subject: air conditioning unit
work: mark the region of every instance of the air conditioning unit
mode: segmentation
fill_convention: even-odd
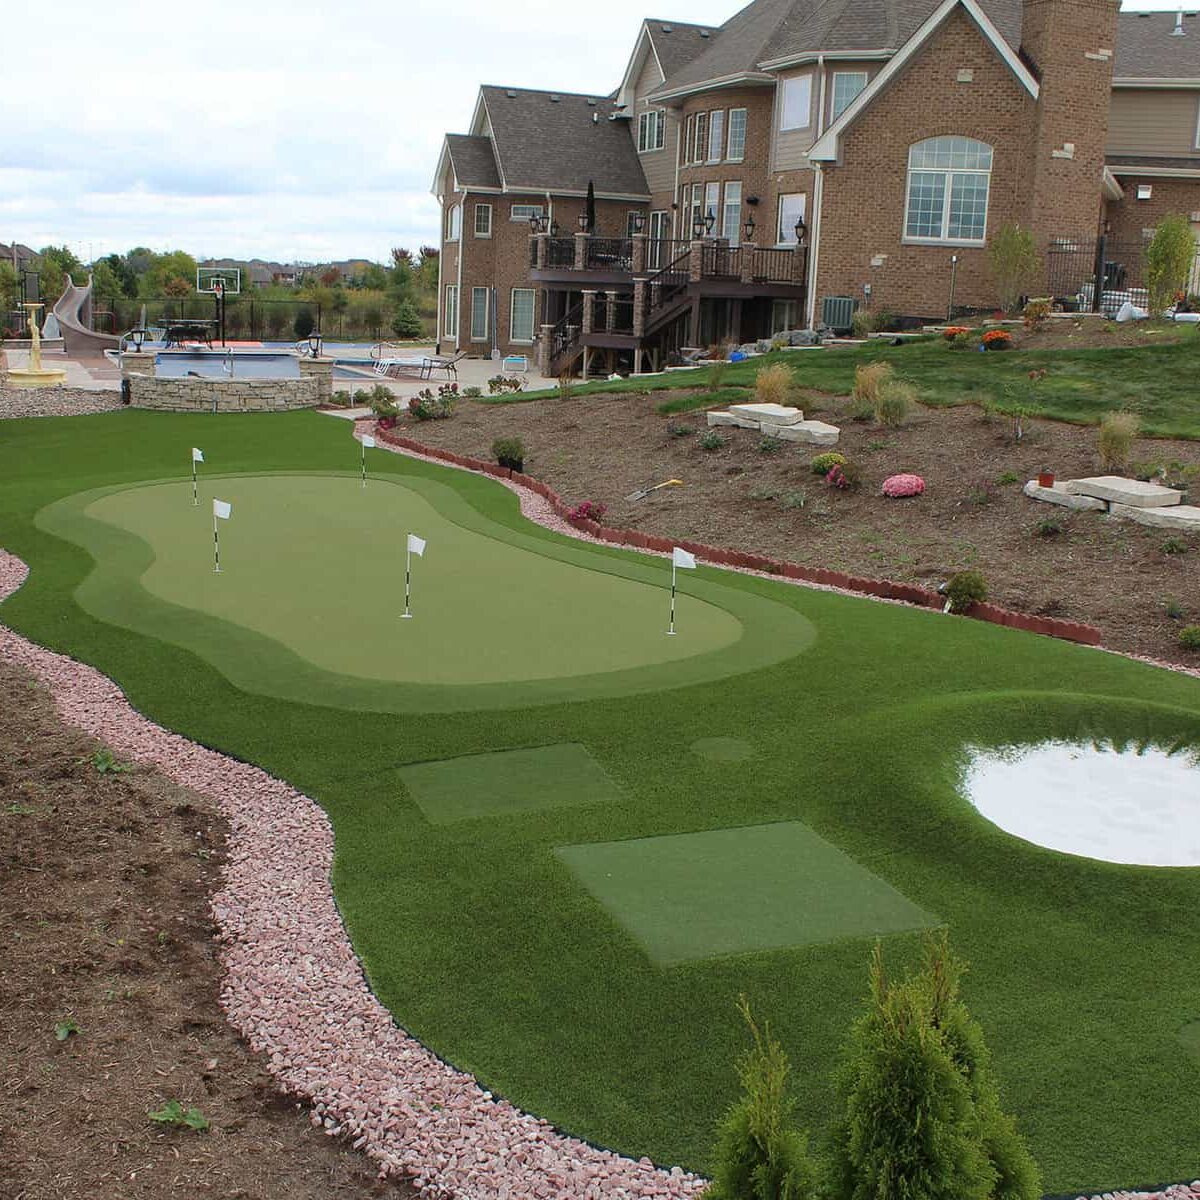
[[[822,323],[837,333],[847,333],[852,330],[853,318],[858,306],[857,299],[850,297],[823,297],[822,302]]]

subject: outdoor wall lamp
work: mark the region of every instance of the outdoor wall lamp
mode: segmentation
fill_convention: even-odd
[[[546,230],[546,218],[537,213],[532,213],[529,220],[531,231],[534,235],[543,234]]]
[[[752,213],[749,213],[743,224],[744,239],[748,242],[752,242],[756,226]]]
[[[631,226],[633,234],[638,234],[642,233],[645,226],[645,214],[639,211],[635,211],[632,215],[631,220]]]
[[[560,231],[560,227],[557,221],[553,219],[549,227],[549,231],[552,237],[557,237]]]
[[[704,229],[706,234],[711,235],[716,222],[715,214],[710,207],[704,219]]]
[[[129,336],[135,351],[140,353],[147,336],[147,330],[139,327],[131,331]]]
[[[797,221],[794,230],[796,237],[797,245],[802,246],[805,244],[807,228],[805,222],[802,216]]]
[[[308,344],[311,357],[316,358],[320,357],[322,348],[322,333],[318,330],[314,329],[308,336]]]
[[[703,237],[705,229],[705,221],[697,214],[693,221],[692,231],[694,239],[698,240]]]
[[[579,214],[578,219],[578,224],[580,232],[588,232],[590,227],[590,222],[586,210]]]

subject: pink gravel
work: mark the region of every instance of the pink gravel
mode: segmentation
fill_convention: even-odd
[[[381,1176],[404,1177],[434,1200],[631,1200],[635,1197],[685,1198],[700,1195],[708,1182],[677,1167],[667,1170],[590,1146],[485,1091],[473,1077],[451,1067],[400,1028],[371,991],[336,908],[330,878],[335,838],[326,814],[314,801],[259,769],[194,744],[139,715],[112,681],[85,664],[41,648],[0,624],[0,654],[34,674],[50,690],[61,718],[123,756],[155,767],[179,784],[205,794],[217,804],[231,827],[221,890],[211,900],[226,978],[220,999],[231,1023],[261,1055],[282,1090],[312,1103],[311,1121],[331,1134],[344,1134],[379,1164]],[[587,538],[556,515],[544,498],[502,479],[519,496],[523,515],[554,530]],[[1154,1192],[1110,1192],[1092,1200],[1197,1200],[1200,1180]],[[29,570],[21,560],[0,549],[0,603],[24,583]]]

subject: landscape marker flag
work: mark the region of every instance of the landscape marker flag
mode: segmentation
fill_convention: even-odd
[[[416,534],[408,533],[407,540],[405,584],[405,610],[401,617],[411,620],[410,601],[411,566],[411,558],[414,553],[419,557],[423,557],[427,542]]]
[[[193,486],[193,506],[198,506],[197,479],[197,463],[204,463],[204,457],[201,449],[193,447],[191,451],[192,478]]]
[[[231,503],[222,501],[214,498],[213,503],[214,562],[214,570],[216,574],[221,572],[219,553],[218,519],[229,520],[231,516]]]
[[[376,442],[373,436],[369,435],[364,435],[361,440],[361,444],[362,450],[361,454],[362,488],[366,487],[365,451],[369,448],[376,448]]]
[[[670,614],[668,635],[675,636],[675,631],[676,575],[677,569],[695,569],[697,565],[695,556],[691,553],[676,546],[672,552],[672,576]]]

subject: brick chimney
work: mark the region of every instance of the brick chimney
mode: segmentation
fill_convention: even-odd
[[[1023,0],[1022,54],[1041,85],[1033,135],[1033,166],[1030,184],[1030,223],[1041,248],[1054,236],[1091,237],[1098,230],[1102,211],[1101,189],[1111,102],[1113,65],[1120,0]]]

